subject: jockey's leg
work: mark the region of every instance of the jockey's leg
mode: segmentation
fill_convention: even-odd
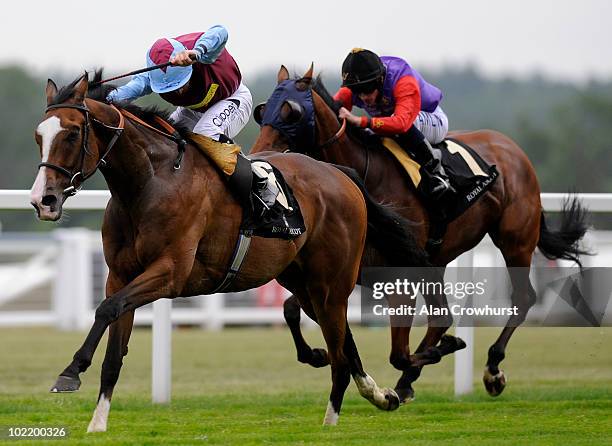
[[[417,123],[415,120],[415,124],[405,133],[398,135],[398,140],[401,146],[413,152],[415,160],[421,165],[426,177],[424,183],[425,188],[424,193],[434,199],[439,198],[452,188],[442,165],[439,151],[434,151],[429,140],[425,136],[417,127]],[[419,116],[424,113],[422,111]]]
[[[229,97],[216,103],[202,113],[183,109],[183,115],[197,116],[197,120],[193,128],[194,133],[205,136],[222,143],[231,143],[236,135],[245,127],[249,120],[252,108],[252,97],[250,91],[244,84],[240,84],[235,93]],[[245,211],[252,211],[253,207],[251,197],[252,174],[249,161],[240,151],[237,155],[235,166],[231,174],[226,173],[230,189]],[[225,171],[223,166],[218,167]]]
[[[248,88],[242,83],[233,95],[216,103],[203,113],[200,113],[200,118],[193,128],[193,132],[215,139],[217,141],[222,141],[232,140],[245,127],[249,120],[252,108],[252,97]]]

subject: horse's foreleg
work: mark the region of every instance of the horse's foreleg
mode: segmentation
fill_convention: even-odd
[[[129,311],[121,316],[116,322],[112,323],[109,329],[109,334],[106,353],[102,366],[100,390],[98,396],[98,404],[88,427],[88,432],[101,432],[106,431],[108,415],[110,408],[110,404],[114,387],[118,380],[123,361],[123,357],[127,355],[129,338],[133,327],[134,311]]]
[[[284,316],[293,338],[296,348],[298,361],[304,363],[308,364],[316,368],[328,365],[329,361],[326,350],[319,348],[312,349],[303,337],[300,325],[300,313],[301,307],[298,299],[295,295],[291,295],[283,304]],[[310,303],[304,303],[304,312],[314,321],[318,322]]]
[[[119,291],[101,302],[95,313],[95,320],[81,348],[76,352],[70,365],[61,373],[51,391],[56,392],[65,392],[76,391],[80,386],[79,374],[85,371],[91,363],[95,351],[107,327],[125,313],[134,310],[139,307],[164,297],[175,297],[177,293],[177,279],[182,276],[171,269],[172,262],[164,262],[160,261],[151,265],[148,269]]]

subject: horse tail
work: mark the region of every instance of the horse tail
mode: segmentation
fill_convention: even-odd
[[[354,169],[334,164],[334,166],[340,170],[352,180],[359,188],[365,200],[367,211],[367,220],[368,224],[367,235],[367,240],[384,258],[388,266],[429,266],[428,257],[426,251],[419,247],[410,229],[417,224],[405,218],[393,211],[390,207],[379,203],[368,193],[362,180]]]
[[[593,254],[579,247],[579,242],[584,236],[588,228],[587,219],[588,213],[576,196],[572,198],[569,198],[563,203],[560,228],[555,231],[548,229],[545,219],[544,212],[541,213],[540,232],[540,238],[537,246],[545,257],[552,260],[558,259],[562,259],[574,261],[582,268],[582,264],[580,260],[580,255],[590,255]]]

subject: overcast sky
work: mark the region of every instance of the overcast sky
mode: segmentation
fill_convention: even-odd
[[[104,66],[108,75],[144,67],[146,50],[158,38],[205,30],[213,24],[223,24],[229,31],[228,49],[233,54],[247,79],[263,68],[285,64],[292,70],[304,71],[312,60],[316,67],[336,71],[351,47],[364,47],[382,54],[401,56],[418,68],[437,69],[449,65],[477,64],[486,74],[496,76],[541,73],[556,79],[583,82],[591,78],[612,80],[612,1],[604,0],[495,0],[379,1],[373,0],[329,1],[313,0],[300,1],[178,0],[169,1],[67,0],[44,1],[10,0],[3,3],[0,46],[0,64],[17,63],[25,65],[44,75],[57,69],[76,76],[81,70]]]

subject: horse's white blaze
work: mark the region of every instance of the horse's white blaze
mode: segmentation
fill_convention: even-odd
[[[329,401],[327,407],[326,412],[323,423],[325,425],[337,425],[339,415],[335,410],[332,405],[331,401]]]
[[[100,396],[99,401],[88,427],[87,432],[105,432],[107,428],[107,422],[110,409],[110,400],[106,398],[103,392]]]
[[[382,390],[378,386],[374,380],[370,376],[366,374],[365,376],[354,375],[354,379],[360,393],[363,397],[367,399],[378,407],[385,407],[389,404]]]
[[[60,120],[57,116],[52,116],[39,124],[37,128],[36,133],[42,138],[42,162],[48,162],[50,151],[54,140],[58,133],[65,129],[61,127]],[[46,167],[41,167],[39,170],[31,191],[31,200],[34,202],[39,202],[43,197],[46,184]]]

